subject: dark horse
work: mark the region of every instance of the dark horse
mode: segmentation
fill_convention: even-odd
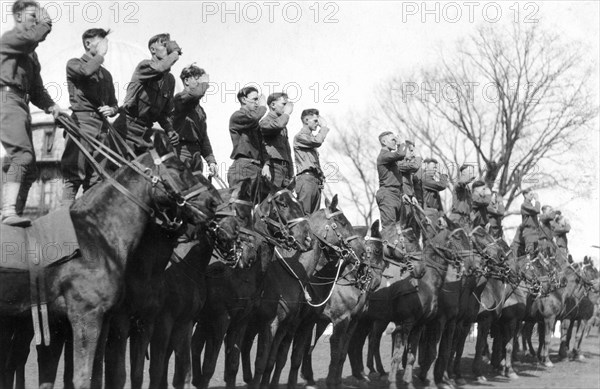
[[[168,148],[166,139],[159,134],[156,138],[156,149],[137,158],[134,162],[120,168],[111,179],[107,179],[90,190],[74,203],[69,211],[79,247],[75,253],[50,264],[43,269],[45,285],[39,285],[46,292],[50,316],[66,316],[73,330],[74,388],[90,388],[93,362],[105,314],[117,303],[123,288],[126,268],[133,252],[139,244],[148,224],[158,220],[164,225],[174,219],[165,217],[175,211],[179,216],[193,215],[195,222],[206,222],[214,207],[214,196],[203,183],[199,182]],[[6,271],[0,271],[0,314],[2,318],[0,366],[4,367],[10,355],[4,351],[10,349],[11,337],[22,328],[15,328],[15,324],[26,318],[32,307],[28,272]],[[3,240],[8,237],[14,239],[25,232],[2,225],[0,231]],[[48,225],[61,210],[38,219],[37,223]],[[192,196],[199,198],[192,207],[187,201]],[[3,265],[15,258],[2,257]],[[15,253],[17,260],[23,260],[27,257]],[[11,381],[13,377],[1,377]]]
[[[310,229],[301,206],[295,198],[290,188],[279,190],[273,187],[261,203],[254,208],[252,226],[256,240],[255,246],[256,252],[247,254],[257,257],[255,259],[247,258],[249,266],[242,268],[238,267],[234,268],[226,264],[219,262],[209,265],[206,276],[208,294],[206,303],[203,308],[197,315],[197,324],[192,337],[192,355],[193,385],[200,388],[207,388],[215,370],[219,352],[224,339],[226,339],[226,359],[225,380],[229,388],[235,386],[235,378],[239,364],[239,351],[250,314],[259,300],[266,270],[273,257],[274,245],[287,247],[292,251],[305,250],[311,245]],[[204,362],[201,364],[201,354],[204,349]],[[252,193],[256,192],[257,188],[252,188]]]
[[[190,353],[192,332],[194,320],[199,314],[207,298],[206,269],[212,257],[215,244],[224,239],[213,239],[224,233],[232,237],[234,231],[239,231],[238,239],[230,249],[216,246],[218,260],[234,268],[249,268],[257,257],[253,253],[256,242],[253,235],[247,232],[252,226],[252,208],[249,180],[244,180],[233,188],[219,191],[225,203],[217,208],[214,222],[208,226],[212,234],[202,234],[198,243],[191,248],[188,254],[170,266],[165,272],[166,296],[157,318],[151,343],[150,388],[167,388],[167,369],[171,353],[175,353],[176,360],[173,384],[174,388],[183,388],[191,367]]]
[[[308,314],[301,323],[295,335],[288,384],[288,388],[296,388],[299,369],[302,363],[302,371],[308,387],[315,385],[312,369],[312,350],[308,347],[314,326],[317,325],[315,344],[324,329],[330,322],[334,328],[330,341],[330,361],[327,387],[340,387],[342,383],[342,372],[350,341],[360,317],[366,308],[369,294],[379,287],[384,269],[383,250],[383,243],[379,229],[379,221],[375,221],[370,229],[370,234],[365,236],[367,227],[354,229],[364,240],[366,256],[358,262],[346,265],[343,272],[339,272],[340,262],[328,260],[323,254],[320,260],[322,268],[311,277],[314,291],[321,305],[308,307]],[[271,381],[273,387],[277,382],[285,361],[290,339],[286,338],[282,344],[276,370]]]

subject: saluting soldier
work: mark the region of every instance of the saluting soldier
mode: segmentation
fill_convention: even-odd
[[[170,35],[165,33],[153,36],[148,43],[149,50],[152,55],[151,59],[142,60],[137,66],[128,85],[124,104],[121,113],[114,123],[114,127],[119,133],[133,148],[135,154],[139,155],[152,148],[151,139],[153,123],[157,122],[165,130],[174,146],[178,144],[178,135],[173,129],[171,118],[173,107],[173,99],[175,84],[175,78],[170,72],[171,67],[179,58],[181,54],[181,49],[175,41],[170,40]]]
[[[539,223],[538,216],[540,212],[540,203],[538,199],[538,195],[531,188],[527,188],[523,190],[524,201],[521,206],[522,223],[521,224],[521,231],[523,239],[523,243],[525,246],[525,252],[532,260],[537,252],[537,249],[539,237]]]
[[[499,239],[503,238],[503,230],[502,221],[504,216],[505,210],[502,197],[499,193],[493,191],[490,203],[487,208],[487,212],[489,217],[489,232],[495,239]]]
[[[551,223],[555,217],[555,212],[552,207],[548,205],[541,206],[541,212],[539,216],[540,232],[538,243],[539,251],[543,253],[547,256],[553,255],[555,251],[554,248],[555,246],[553,238],[554,237],[552,229]]]
[[[180,76],[184,86],[184,90],[174,96],[174,108],[172,121],[174,129],[179,134],[179,143],[176,148],[181,160],[188,165],[194,174],[201,174],[203,170],[202,157],[206,160],[210,175],[218,176],[217,164],[207,132],[206,114],[199,101],[205,94],[209,86],[209,75],[202,69],[193,64],[183,69]]]
[[[235,186],[238,182],[247,178],[251,179],[252,185],[255,185],[257,180],[261,175],[268,180],[271,180],[269,157],[264,144],[260,128],[259,121],[265,114],[267,110],[263,95],[259,96],[258,90],[254,87],[250,86],[241,89],[237,94],[237,98],[241,105],[240,109],[233,113],[230,119],[229,130],[233,146],[231,157],[234,161],[228,171],[227,179],[230,187]]]
[[[288,100],[288,95],[284,93],[278,92],[270,95],[267,100],[267,104],[269,108],[269,112],[260,122],[260,126],[267,153],[268,153],[272,170],[272,180],[275,186],[282,188],[286,187],[290,182],[293,176],[293,168],[290,144],[289,142],[287,126],[290,116],[293,111],[293,103]]]
[[[413,175],[420,169],[423,159],[415,154],[415,145],[412,141],[408,140],[405,142],[406,148],[406,153],[405,158],[397,162],[400,173],[402,177],[402,189],[403,197],[406,196],[412,202],[418,202],[413,185]],[[400,220],[402,229],[412,228],[418,240],[421,232],[418,224],[411,204],[407,204],[403,200],[401,204]]]
[[[399,170],[397,162],[405,158],[405,145],[399,145],[396,137],[392,131],[384,131],[379,136],[379,141],[382,147],[377,159],[377,169],[379,180],[379,188],[376,194],[376,201],[379,208],[382,228],[392,225],[397,222],[400,218],[402,203],[402,176]]]
[[[471,224],[470,215],[472,208],[472,193],[469,184],[475,180],[474,169],[472,165],[465,164],[460,167],[458,180],[454,186],[453,193],[453,202],[451,212],[448,218],[453,222],[459,224],[460,226],[469,230],[471,229]]]
[[[108,50],[108,31],[98,28],[86,30],[81,37],[85,51],[83,57],[70,59],[66,65],[67,81],[73,120],[78,124],[80,131],[94,138],[102,141],[107,130],[107,123],[105,118],[115,116],[119,110],[112,77],[110,72],[102,66],[106,54]],[[80,187],[85,191],[99,181],[99,177],[96,171],[70,136],[66,134],[66,144],[61,160],[61,166],[64,182],[62,200],[63,205],[68,205],[72,203]],[[97,154],[88,142],[82,138],[80,141],[93,157]]]
[[[45,89],[40,73],[41,67],[35,50],[40,42],[44,41],[51,30],[52,24],[47,12],[34,1],[19,0],[12,5],[12,12],[15,24],[14,28],[4,33],[0,39],[0,89],[1,93],[0,112],[0,140],[8,155],[9,163],[1,167],[6,174],[6,182],[2,182],[2,223],[15,226],[27,226],[31,223],[29,219],[22,217],[30,187],[36,178],[36,157],[32,141],[31,118],[29,108],[30,101],[39,108],[53,115],[56,120],[62,109],[54,102]]]
[[[556,240],[556,245],[565,253],[569,253],[568,246],[568,242],[567,233],[570,233],[571,227],[566,218],[563,216],[561,211],[557,210],[555,213],[555,218],[551,222],[551,227]]]
[[[444,216],[444,211],[440,193],[448,187],[448,176],[444,174],[440,174],[438,170],[438,161],[433,158],[428,158],[424,160],[424,169],[418,172],[422,186],[423,192],[423,207],[426,215],[432,223],[437,224],[439,218]]]
[[[294,138],[294,142],[295,162],[298,173],[296,179],[296,192],[300,203],[302,204],[305,214],[311,214],[319,209],[321,201],[321,192],[323,188],[324,176],[320,165],[318,149],[323,143],[327,134],[330,130],[327,126],[324,118],[320,116],[318,109],[306,109],[301,114],[302,128]]]
[[[472,229],[478,226],[485,228],[488,223],[488,219],[487,208],[491,201],[491,191],[482,180],[473,181],[472,188],[472,199],[471,222]]]

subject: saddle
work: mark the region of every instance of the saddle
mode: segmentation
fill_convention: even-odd
[[[31,226],[25,228],[2,225],[0,239],[2,246],[0,261],[0,272],[29,272],[32,316],[36,341],[39,346],[42,342],[42,330],[44,335],[44,341],[45,345],[50,345],[50,337],[46,291],[45,272],[46,267],[59,264],[74,257],[79,254],[79,246],[68,208],[61,208],[33,221]]]

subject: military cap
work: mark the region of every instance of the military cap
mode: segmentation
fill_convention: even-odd
[[[407,140],[405,142],[407,146],[413,146],[414,148],[415,144],[413,141]]]
[[[481,180],[476,180],[478,181],[474,181],[472,185],[473,188],[482,187],[480,186],[485,186],[485,182]]]
[[[438,164],[438,161],[434,158],[427,158],[422,162],[427,163],[433,163]]]
[[[528,188],[526,188],[522,190],[522,194],[524,195],[529,193],[532,192],[533,189],[530,187]]]

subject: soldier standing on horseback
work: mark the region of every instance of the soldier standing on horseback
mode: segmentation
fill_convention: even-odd
[[[151,139],[153,123],[158,122],[168,135],[173,147],[178,144],[178,135],[173,129],[171,117],[175,84],[175,78],[170,72],[171,67],[179,58],[181,54],[181,49],[175,41],[170,41],[170,34],[159,34],[154,36],[149,40],[148,45],[152,58],[141,61],[137,66],[128,85],[124,104],[121,109],[121,113],[114,123],[114,127],[133,149],[135,154],[139,155],[152,148]],[[119,150],[119,146],[113,145]]]
[[[101,65],[108,50],[108,41],[106,37],[109,32],[103,29],[95,28],[84,32],[82,38],[85,54],[80,58],[74,58],[68,61],[66,68],[67,80],[73,120],[77,123],[81,131],[96,139],[104,138],[108,128],[106,117],[111,117],[116,115],[118,111],[118,104],[111,74]],[[65,149],[61,161],[61,168],[64,180],[62,204],[66,206],[73,202],[80,187],[86,191],[97,182],[100,178],[90,163],[69,135],[66,135]],[[81,139],[87,150],[94,156],[94,150],[85,140]]]
[[[537,252],[538,241],[539,237],[539,225],[538,216],[540,212],[540,205],[537,193],[534,193],[531,187],[523,190],[524,201],[521,206],[522,223],[520,227],[523,239],[523,243],[525,246],[525,252],[529,257],[530,260],[534,258]]]
[[[546,256],[554,255],[554,249],[555,245],[553,239],[553,235],[551,223],[555,216],[555,213],[552,207],[548,205],[541,206],[541,213],[539,217],[540,227],[540,234],[538,244],[538,250]]]
[[[29,102],[57,118],[62,112],[61,108],[52,100],[45,88],[40,73],[41,68],[35,50],[51,31],[52,23],[47,11],[34,1],[17,0],[11,8],[16,27],[3,34],[0,40],[0,89],[1,93],[0,114],[0,140],[8,155],[10,163],[1,167],[8,177],[2,186],[2,223],[22,227],[30,225],[30,220],[22,217],[30,187],[36,178],[35,152],[32,141],[31,118],[29,110]]]
[[[174,108],[172,121],[174,130],[179,134],[179,143],[176,148],[181,160],[189,166],[193,173],[201,174],[203,170],[202,157],[206,160],[210,175],[218,176],[218,167],[207,131],[206,114],[199,101],[205,94],[208,88],[209,76],[204,70],[192,64],[182,70],[180,77],[184,85],[184,90],[174,96]]]
[[[502,221],[504,216],[505,210],[502,197],[499,193],[493,191],[490,203],[487,208],[487,212],[489,217],[489,221],[488,228],[489,232],[495,239],[499,239],[503,238],[503,232]]]
[[[417,198],[415,196],[415,190],[413,186],[413,175],[420,169],[423,159],[415,154],[415,145],[412,141],[408,140],[405,142],[406,148],[406,153],[405,158],[397,162],[398,168],[402,178],[402,195],[403,201],[401,202],[400,219],[402,230],[412,228],[418,241],[421,229],[420,228],[416,221],[415,215],[412,208],[414,204],[418,202]]]
[[[482,180],[478,180],[472,183],[472,199],[471,222],[471,227],[474,228],[478,226],[485,228],[489,221],[487,212],[487,208],[491,201],[491,191]]]
[[[258,90],[254,87],[245,87],[238,92],[237,98],[241,105],[240,109],[233,113],[230,119],[229,130],[233,146],[231,157],[234,161],[228,171],[227,177],[230,188],[234,186],[239,182],[245,179],[250,178],[254,188],[260,175],[271,181],[270,165],[260,129],[259,121],[265,114],[267,110],[263,95],[259,96]]]
[[[472,193],[469,184],[475,180],[474,169],[471,165],[463,164],[459,170],[459,177],[457,182],[454,186],[453,193],[453,202],[451,211],[449,217],[451,221],[458,224],[462,227],[470,230],[471,220],[470,221],[472,206]]]
[[[556,240],[556,245],[566,254],[569,252],[568,247],[568,242],[567,235],[570,231],[571,227],[567,220],[564,217],[561,212],[562,211],[556,210],[554,219],[550,223],[552,230]]]
[[[322,145],[329,130],[323,117],[321,117],[317,109],[306,109],[301,114],[301,120],[304,126],[294,138],[295,163],[298,172],[296,180],[296,192],[300,203],[301,203],[306,214],[311,214],[319,209],[321,201],[321,192],[323,188],[323,184],[324,176],[320,166],[318,148]]]
[[[399,220],[402,206],[402,177],[399,170],[397,162],[402,160],[406,154],[404,145],[398,145],[396,136],[390,131],[386,131],[379,135],[379,141],[382,147],[380,153],[377,158],[377,168],[379,180],[379,189],[376,194],[376,199],[380,214],[382,229],[394,224]]]
[[[423,206],[425,214],[434,225],[438,223],[438,219],[444,216],[444,211],[440,193],[448,187],[448,176],[444,174],[440,174],[438,170],[438,161],[433,158],[428,158],[424,160],[424,168],[417,173],[423,189]]]
[[[267,102],[270,111],[260,122],[261,131],[265,144],[266,150],[269,156],[272,168],[272,180],[276,187],[283,188],[287,186],[291,180],[293,175],[293,169],[291,151],[288,135],[288,131],[286,127],[289,121],[290,116],[293,111],[293,103],[288,101],[288,96],[284,93],[273,93],[268,97]]]

